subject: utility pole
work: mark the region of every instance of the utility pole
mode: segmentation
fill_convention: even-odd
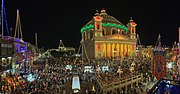
[[[81,43],[82,49],[81,48],[82,52],[81,56],[82,54],[82,63],[84,63],[83,60],[84,56],[83,45],[83,41],[84,43],[83,38],[80,43]]]
[[[1,11],[1,19],[2,31],[2,35],[1,35],[3,39],[3,37],[4,25],[4,17],[3,19],[4,13],[4,4],[3,6],[4,2],[3,0],[2,0]]]
[[[17,38],[23,40],[22,30],[21,25],[20,17],[19,10],[17,10],[16,22],[15,31],[14,37],[15,39],[17,34]]]
[[[37,48],[37,33],[35,33],[35,45]]]

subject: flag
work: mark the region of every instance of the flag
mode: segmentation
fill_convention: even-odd
[[[164,56],[164,52],[156,51],[154,51],[154,55],[152,63],[152,73],[154,77],[155,75],[156,79],[160,80],[162,78],[166,76],[166,61]]]

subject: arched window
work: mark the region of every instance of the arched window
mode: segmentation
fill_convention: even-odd
[[[123,31],[122,29],[121,31],[124,36],[125,32],[124,29]]]
[[[133,27],[132,29],[132,33],[134,34],[135,33],[135,29]]]
[[[91,39],[95,36],[93,36],[94,32],[93,34],[93,30],[92,28],[89,32],[90,36],[90,40]]]
[[[112,29],[111,32],[112,36],[114,34],[117,34],[118,33],[116,29]]]
[[[103,27],[102,31],[102,35],[105,36],[106,36],[106,31]]]
[[[87,34],[87,39],[90,39],[90,31],[88,31]]]
[[[86,40],[86,31],[84,31],[83,34],[83,40]]]

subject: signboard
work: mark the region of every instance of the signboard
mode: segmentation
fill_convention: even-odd
[[[157,78],[155,79],[159,80],[164,77],[166,76],[166,61],[164,57],[165,53],[165,51],[163,50],[155,50],[153,54],[154,54],[153,60],[152,63],[152,74]]]

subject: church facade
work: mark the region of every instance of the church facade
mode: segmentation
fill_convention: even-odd
[[[83,57],[94,58],[115,58],[113,57],[120,58],[125,56],[127,57],[134,56],[136,53],[136,26],[137,24],[131,18],[127,24],[127,26],[126,26],[112,16],[108,15],[104,9],[103,8],[99,14],[97,11],[93,17],[93,19],[88,22],[85,26],[81,28],[82,40],[81,42],[82,46],[82,53]]]

